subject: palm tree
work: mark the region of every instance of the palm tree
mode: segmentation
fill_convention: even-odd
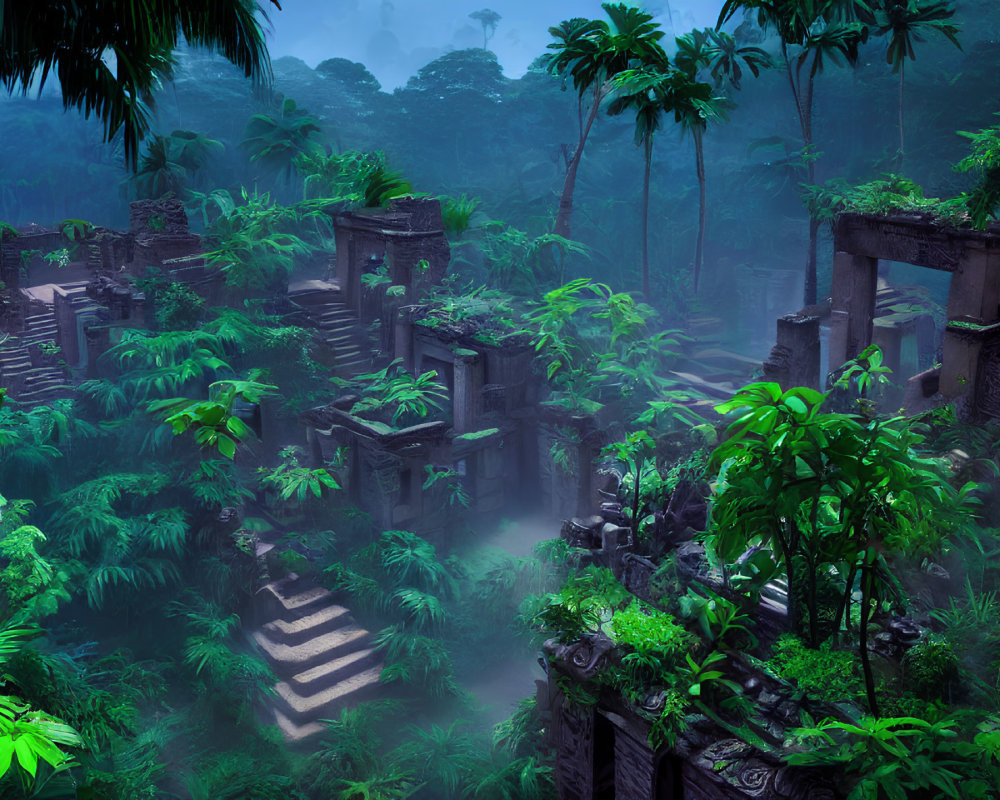
[[[717,86],[727,82],[736,90],[740,90],[743,73],[743,66],[750,70],[754,77],[758,77],[762,69],[772,68],[773,64],[771,57],[766,51],[759,47],[740,44],[737,38],[727,33],[714,29],[708,29],[707,33],[712,42],[709,48],[709,71]]]
[[[812,116],[815,78],[822,72],[827,60],[844,61],[852,65],[857,62],[859,45],[867,39],[868,28],[857,19],[861,4],[856,0],[725,0],[716,27],[721,27],[739,11],[756,14],[758,24],[765,30],[772,30],[779,36],[781,52],[799,119],[807,162],[807,183],[815,184],[813,121]],[[804,303],[812,306],[817,301],[817,253],[819,221],[810,218],[809,241],[804,288]]]
[[[168,192],[180,193],[189,179],[201,168],[212,153],[223,150],[223,143],[186,130],[176,130],[168,136],[153,135],[140,160],[134,179],[139,198],[157,198]]]
[[[547,47],[555,52],[548,61],[550,71],[565,78],[570,77],[578,96],[579,141],[568,163],[554,229],[556,235],[569,239],[575,181],[585,144],[602,102],[610,91],[610,80],[616,73],[628,68],[634,59],[644,64],[658,59],[665,61],[666,57],[658,43],[664,34],[650,14],[622,3],[603,3],[602,7],[611,21],[574,18],[548,30],[556,40]],[[591,102],[585,120],[583,102],[588,94]]]
[[[936,32],[944,36],[961,50],[957,36],[959,29],[950,22],[955,12],[946,0],[879,0],[873,7],[872,21],[878,35],[889,35],[886,56],[886,62],[892,65],[892,71],[899,74],[898,106],[899,136],[899,158],[901,167],[904,159],[904,124],[903,109],[905,65],[906,58],[915,60],[914,43],[923,41],[923,33]]]
[[[677,68],[685,73],[690,81],[695,81],[708,71],[718,91],[726,81],[735,89],[740,90],[744,65],[757,78],[761,69],[771,66],[770,57],[763,49],[751,46],[741,46],[732,35],[712,29],[696,30],[675,39],[677,50],[674,60]],[[674,106],[683,130],[691,132],[695,147],[696,169],[699,185],[699,220],[694,269],[694,291],[698,292],[699,276],[703,261],[707,211],[704,151],[704,135],[709,119],[722,119],[727,101],[721,96],[704,96],[704,90],[678,82],[674,92]]]
[[[298,108],[293,99],[284,99],[278,115],[254,114],[246,126],[243,139],[240,144],[249,154],[251,162],[258,163],[271,173],[284,173],[286,181],[290,183],[296,158],[302,154],[318,154],[325,151],[318,137],[321,132],[318,120],[303,109]]]
[[[138,169],[133,178],[138,199],[158,198],[169,192],[179,193],[185,184],[187,177],[187,170],[177,159],[177,153],[171,146],[169,137],[154,135],[147,143],[145,151],[140,160]]]
[[[603,43],[609,34],[605,21],[580,18],[562,21],[559,26],[549,28],[549,33],[556,41],[547,46],[556,52],[549,60],[549,69],[555,74],[572,78],[573,87],[578,95],[578,118],[579,136],[578,143],[568,163],[553,233],[569,239],[573,197],[577,172],[586,142],[602,101],[606,94]],[[589,108],[584,118],[584,97],[589,95]]]
[[[696,291],[702,255],[705,208],[705,181],[702,137],[707,119],[719,114],[718,98],[714,98],[711,85],[698,81],[683,70],[671,67],[665,60],[636,69],[622,70],[614,79],[621,92],[611,103],[608,110],[610,114],[618,114],[628,109],[634,110],[636,116],[635,141],[644,151],[643,213],[642,218],[642,271],[643,295],[650,297],[650,285],[648,259],[648,208],[653,138],[660,127],[663,114],[673,112],[678,123],[691,132],[695,140],[697,169],[700,189],[700,227],[695,262],[694,282]]]
[[[138,0],[112,4],[99,0],[80,0],[70,3],[53,0],[33,0],[29,2],[0,2],[0,84],[9,92],[27,93],[29,89],[41,88],[52,74],[57,77],[65,108],[76,108],[101,119],[107,141],[121,131],[127,160],[135,169],[140,141],[149,130],[151,94],[170,71],[172,54],[181,37],[192,45],[217,50],[256,81],[270,77],[270,64],[260,19],[267,20],[263,6],[255,0]],[[279,9],[279,0],[268,0]]]

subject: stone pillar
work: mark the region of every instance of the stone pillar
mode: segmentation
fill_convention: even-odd
[[[879,393],[882,402],[888,406],[897,407],[903,400],[904,393],[901,387],[917,370],[914,363],[903,364],[904,340],[908,334],[913,338],[915,334],[914,326],[906,322],[900,323],[877,319],[873,329],[873,343],[879,346],[883,353],[883,366],[893,370],[889,378],[892,383],[882,388]]]
[[[636,731],[628,730],[618,726],[615,732],[615,797],[625,800],[656,800],[656,756],[645,740],[638,739]]]
[[[602,548],[609,568],[617,579],[621,579],[623,572],[623,560],[631,532],[629,528],[616,526],[610,523],[605,523],[601,531]]]
[[[984,374],[981,362],[984,355],[984,347],[989,344],[991,354],[994,342],[1000,340],[1000,322],[988,326],[958,321],[950,321],[945,332],[942,350],[942,363],[939,390],[946,402],[956,402],[960,418],[971,419],[977,415],[976,401],[982,399],[984,387],[978,385]],[[991,374],[990,381],[995,381]]]
[[[398,309],[395,320],[395,328],[393,340],[393,358],[402,360],[402,369],[413,374],[415,368],[413,353],[413,336],[412,307],[406,306]]]
[[[836,252],[834,258],[832,289],[832,301],[830,346],[828,367],[830,372],[837,370],[843,363],[855,357],[871,343],[876,298],[878,259],[865,256],[859,256],[844,252]]]
[[[777,320],[777,336],[776,343],[764,365],[764,375],[768,380],[778,382],[784,390],[795,386],[806,386],[816,389],[820,388],[820,358],[819,317],[795,313],[783,316]]]
[[[977,247],[971,242],[966,244],[958,265],[952,274],[947,307],[947,317],[949,321],[957,320],[987,325],[1000,321],[1000,254]]]
[[[498,439],[489,443],[478,451],[478,473],[475,485],[478,496],[475,498],[476,510],[485,513],[501,511],[504,507],[505,491],[505,478],[503,452],[499,449],[503,439]]]
[[[937,341],[937,331],[933,316],[929,314],[921,314],[915,322],[915,330],[917,349],[917,362],[919,371],[925,370],[931,367],[935,360]]]
[[[555,679],[558,674],[554,668],[549,670],[549,696],[552,700],[552,725],[550,742],[555,750],[555,761],[554,776],[559,800],[594,800],[594,706],[571,706],[565,699]]]
[[[455,352],[454,369],[453,427],[456,433],[464,433],[476,431],[482,414],[482,390],[484,383],[483,358],[474,350],[460,349]]]

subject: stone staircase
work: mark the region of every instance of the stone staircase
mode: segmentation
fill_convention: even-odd
[[[292,573],[285,578],[267,584],[257,592],[263,617],[271,617],[251,635],[280,680],[276,685],[272,708],[276,722],[288,741],[298,741],[323,730],[322,719],[335,718],[342,709],[377,694],[383,688],[379,680],[383,667],[381,659],[373,648],[370,633],[357,625],[346,608],[335,603],[330,592]]]
[[[337,377],[348,378],[370,368],[369,347],[366,334],[357,317],[346,305],[337,284],[324,281],[306,281],[290,287],[289,298],[302,307],[317,333],[317,337],[328,349],[333,357],[333,371]]]
[[[31,350],[45,344],[56,344],[59,338],[56,320],[52,308],[33,306],[32,314],[25,319],[25,331],[16,336],[10,336],[0,344],[0,381],[7,389],[10,397],[27,406],[41,405],[54,399],[71,395],[73,390],[67,381],[64,368],[60,366],[33,366]]]

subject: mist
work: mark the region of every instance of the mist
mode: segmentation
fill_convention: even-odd
[[[421,66],[452,50],[483,47],[483,27],[468,15],[487,6],[502,16],[488,45],[498,57],[507,78],[520,78],[534,59],[546,51],[549,27],[571,17],[600,17],[602,12],[599,0],[494,0],[486,4],[464,0],[288,0],[280,11],[272,11],[268,44],[272,57],[295,56],[313,67],[327,58],[338,57],[364,63],[387,91],[403,85]],[[719,3],[715,0],[660,0],[646,5],[669,36],[716,23]]]

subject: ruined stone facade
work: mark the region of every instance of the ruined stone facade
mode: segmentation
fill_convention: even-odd
[[[887,403],[914,413],[944,403],[954,403],[964,418],[975,419],[1000,416],[1000,377],[997,353],[1000,349],[1000,232],[947,228],[925,217],[842,214],[835,223],[833,276],[830,305],[813,307],[778,319],[777,342],[764,366],[765,377],[784,386],[805,385],[819,388],[826,384],[817,367],[820,344],[819,325],[827,322],[830,330],[826,370],[833,372],[873,343],[883,348],[884,364],[893,370],[895,381],[905,383],[905,389],[883,398]],[[939,368],[932,368],[937,348],[937,332],[932,314],[909,305],[890,288],[879,289],[879,261],[897,261],[946,272],[951,275]]]

